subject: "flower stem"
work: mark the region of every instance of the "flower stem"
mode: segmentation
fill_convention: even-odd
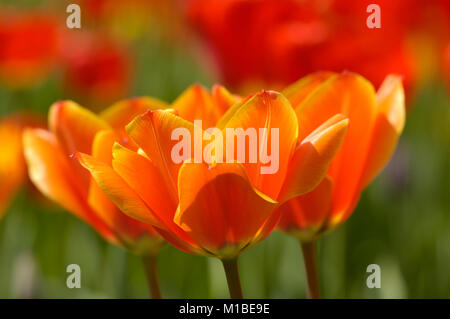
[[[223,259],[222,261],[226,276],[231,299],[243,299],[242,289],[241,287],[240,278],[238,270],[238,258],[236,257],[237,258],[229,259]]]
[[[162,299],[161,294],[159,286],[157,270],[157,260],[156,256],[144,256],[143,259],[145,270],[147,277],[148,285],[151,295],[152,299]]]
[[[312,241],[308,242],[300,242],[303,253],[303,256],[306,270],[307,278],[307,284],[308,286],[307,290],[308,298],[312,299],[316,299],[320,298],[319,295],[319,283],[317,267],[316,256],[316,241]]]

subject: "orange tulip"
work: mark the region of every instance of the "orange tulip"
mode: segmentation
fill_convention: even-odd
[[[0,145],[0,178],[1,182],[0,187],[0,218],[3,216],[11,201],[19,189],[26,181],[26,164],[23,156],[22,139],[22,134],[25,127],[29,126],[33,127],[38,126],[38,121],[28,115],[12,115],[6,117],[0,118],[0,139],[2,142]]]
[[[282,217],[278,225],[280,229],[298,238],[305,243],[312,243],[325,232],[341,224],[350,216],[358,202],[361,193],[382,169],[392,155],[404,125],[405,116],[404,92],[400,77],[389,75],[376,93],[370,83],[357,75],[348,73],[337,74],[331,73],[317,73],[302,79],[283,92],[295,108],[299,122],[304,124],[300,136],[307,135],[317,124],[334,114],[342,113],[349,118],[349,128],[342,147],[330,165],[327,176],[318,187],[308,194],[290,200],[279,208]]]
[[[237,257],[245,249],[257,243],[272,232],[280,216],[273,213],[277,205],[293,197],[309,192],[321,181],[326,172],[328,165],[340,146],[347,128],[347,120],[339,115],[324,120],[307,136],[298,137],[298,124],[293,108],[282,94],[274,92],[261,92],[234,103],[216,125],[223,133],[228,128],[258,128],[279,128],[279,170],[273,174],[261,175],[260,169],[263,164],[260,159],[257,163],[220,162],[216,161],[209,165],[204,162],[196,162],[195,158],[186,156],[184,162],[174,163],[171,153],[177,142],[171,138],[175,129],[183,128],[190,133],[191,155],[196,152],[195,131],[202,130],[171,111],[155,109],[137,117],[126,127],[129,138],[140,148],[136,151],[116,143],[112,151],[113,160],[110,166],[92,156],[81,153],[76,154],[81,164],[88,169],[107,195],[124,213],[143,222],[151,224],[173,245],[189,253],[217,257],[223,260],[228,274],[233,271]],[[211,115],[212,109],[197,98],[196,103],[187,103],[194,94],[203,91],[198,87],[192,87],[174,106],[182,113],[192,116],[198,112]],[[222,88],[215,87],[225,96],[233,97]],[[237,291],[231,291],[232,298],[241,296]],[[270,142],[272,132],[265,139]],[[247,154],[249,154],[249,145],[245,144]],[[204,108],[195,108],[203,104]],[[214,102],[210,107],[217,107]],[[207,139],[208,133],[202,136]]]
[[[131,250],[142,254],[153,253],[158,250],[163,242],[151,226],[136,221],[123,214],[110,202],[75,159],[69,156],[77,151],[87,152],[106,165],[110,165],[111,159],[109,150],[116,141],[129,147],[133,147],[123,130],[124,125],[135,116],[151,108],[165,106],[162,102],[145,98],[138,98],[117,103],[98,116],[70,101],[56,102],[51,108],[49,114],[49,130],[39,129],[29,129],[25,131],[23,141],[30,177],[32,181],[42,193],[62,206],[66,209],[92,226],[108,241],[124,246]]]
[[[148,263],[151,278],[153,297],[160,297],[159,290],[155,282],[154,259],[164,242],[152,226],[135,220],[120,212],[116,206],[108,199],[89,175],[71,155],[77,151],[89,153],[94,158],[105,165],[111,165],[111,147],[116,142],[133,149],[137,148],[129,139],[124,130],[124,125],[129,122],[132,118],[148,109],[166,107],[163,102],[149,98],[137,98],[119,102],[104,111],[98,116],[70,101],[57,102],[51,108],[49,114],[49,130],[37,129],[26,129],[23,139],[25,156],[28,166],[30,179],[43,194],[89,224],[108,241],[124,247],[133,252],[144,256],[144,260]]]

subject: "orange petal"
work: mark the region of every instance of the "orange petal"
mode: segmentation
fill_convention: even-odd
[[[226,113],[228,109],[241,99],[241,98],[236,96],[236,95],[231,94],[224,86],[218,85],[217,84],[213,86],[211,93],[212,98],[215,104],[215,106],[220,112],[220,116],[221,116]],[[216,121],[220,118],[217,118],[216,120]],[[216,123],[213,124],[216,125]]]
[[[148,158],[130,150],[116,143],[113,148],[113,160],[112,164],[114,169],[123,179],[146,203],[149,208],[157,215],[160,220],[168,221],[172,222],[173,217],[175,213],[178,202],[176,194],[171,194],[169,190],[161,184],[162,177],[159,171]]]
[[[272,198],[278,198],[279,193],[283,184],[287,171],[289,161],[297,141],[298,127],[297,120],[294,112],[288,100],[279,93],[272,91],[264,91],[253,96],[246,101],[234,114],[225,125],[224,130],[224,136],[228,135],[227,130],[229,128],[233,129],[242,128],[243,130],[252,129],[256,130],[258,159],[256,163],[250,163],[249,153],[252,151],[247,137],[245,144],[245,154],[246,160],[244,166],[252,183],[256,188]],[[272,156],[271,162],[266,163],[262,162],[261,154],[267,145],[267,153]],[[264,174],[263,171],[272,165],[274,172]],[[238,144],[235,138],[235,147],[234,152],[236,161],[237,159],[236,155],[240,150],[237,149]],[[260,129],[267,128],[267,135],[261,134]],[[273,134],[272,129],[278,130],[278,138]],[[270,154],[272,146],[274,146],[274,154]],[[272,137],[274,137],[274,144],[272,142]]]
[[[104,120],[119,134],[120,142],[125,145],[129,145],[130,144],[124,127],[137,116],[146,112],[147,110],[164,109],[168,107],[166,103],[157,99],[149,97],[139,97],[141,98],[136,98],[120,101],[116,103],[101,113],[100,117]]]
[[[253,188],[242,165],[237,163],[223,163],[210,167],[206,164],[185,162],[181,168],[178,182],[180,191],[179,193],[180,205],[174,220],[179,225],[202,247],[207,250],[219,255],[228,253],[233,254],[237,253],[252,239],[278,203]]]
[[[254,95],[250,95],[245,98],[240,100],[239,100],[228,109],[222,116],[217,123],[216,127],[220,129],[223,129],[230,120],[241,107],[251,99]]]
[[[111,241],[115,237],[111,231],[86,204],[87,192],[75,174],[68,162],[68,156],[61,151],[54,135],[46,130],[38,129],[29,129],[24,132],[23,140],[24,148],[24,153],[28,166],[30,179],[43,194],[59,204],[64,208],[90,224],[105,237]]]
[[[157,99],[150,97],[139,97],[120,101],[114,104],[105,110],[99,116],[108,123],[115,130],[120,129],[124,127],[136,116],[146,112],[148,110],[163,109],[168,108],[167,103]]]
[[[333,214],[341,214],[348,209],[355,196],[358,196],[358,184],[363,171],[364,163],[367,155],[373,126],[375,122],[376,110],[375,92],[373,86],[362,77],[352,73],[343,73],[331,77],[310,94],[296,109],[300,125],[300,139],[309,134],[322,123],[332,116],[341,113],[349,119],[349,127],[343,145],[333,161],[328,172],[334,183],[332,206]]]
[[[151,160],[154,165],[159,169],[164,183],[169,191],[173,194],[177,194],[177,187],[178,171],[183,161],[175,162],[172,158],[172,151],[175,145],[179,143],[177,139],[172,140],[172,133],[177,129],[183,129],[188,131],[191,138],[195,137],[193,124],[177,116],[170,112],[157,110],[158,111],[148,111],[144,114],[137,117],[127,126],[127,132],[130,137],[145,153]],[[189,140],[191,147],[191,155],[194,155],[194,144],[193,139]],[[187,156],[188,160],[192,156]]]
[[[329,165],[338,151],[344,140],[348,125],[348,119],[339,114],[334,116],[320,126],[300,143],[296,149],[289,165],[288,172],[283,188],[280,194],[279,201],[284,202],[290,199],[307,193],[314,189],[322,180],[325,176]]]
[[[49,114],[49,125],[50,129],[55,135],[62,150],[65,154],[70,155],[77,151],[89,154],[91,153],[92,143],[96,134],[101,130],[110,129],[109,125],[90,111],[71,101],[61,101],[52,105]],[[69,162],[75,173],[82,182],[85,188],[88,187],[90,178],[88,172],[82,168],[76,160],[70,158]]]
[[[92,177],[89,187],[88,203],[102,220],[116,233],[121,240],[128,245],[134,244],[139,237],[145,234],[152,237],[157,236],[155,232],[150,225],[138,221],[129,217],[120,211],[117,207],[106,195],[94,179]],[[117,135],[111,130],[106,130],[98,133],[94,139],[92,156],[106,164],[111,165],[112,157],[112,147],[117,139]]]
[[[16,193],[25,181],[26,175],[26,165],[23,157],[22,144],[22,138],[23,124],[13,118],[5,118],[0,121],[0,181],[0,218],[1,218]]]
[[[304,195],[292,199],[282,205],[279,209],[281,212],[281,218],[277,226],[284,231],[303,240],[311,240],[316,236],[326,221],[330,210],[331,199],[333,187],[332,179],[325,177],[321,183],[312,191]]]
[[[191,122],[195,120],[202,120],[205,128],[214,127],[219,119],[226,110],[233,102],[233,96],[223,87],[216,86],[213,90],[213,96],[203,87],[200,85],[196,84],[191,86],[185,91],[173,102],[172,107],[178,111],[181,117]]]
[[[154,213],[131,187],[114,171],[112,167],[93,157],[82,153],[76,153],[76,157],[83,166],[90,171],[91,175],[96,181],[111,201],[123,212],[129,216],[140,221],[159,227],[164,228],[163,224]]]
[[[74,102],[70,101],[61,101],[52,105],[49,114],[49,124],[50,130],[54,133],[63,149],[69,154],[76,152],[90,153],[91,151],[92,143],[97,132],[110,128],[108,124],[88,110],[83,108]]]
[[[282,93],[289,100],[291,104],[295,109],[316,89],[326,81],[337,74],[330,72],[317,72],[310,75],[306,76],[284,89]]]
[[[403,129],[405,122],[405,98],[401,77],[391,75],[386,78],[377,93],[377,101],[378,113],[371,141],[370,146],[361,181],[361,189],[365,188],[382,169],[386,164],[391,156],[397,144],[398,139]]]

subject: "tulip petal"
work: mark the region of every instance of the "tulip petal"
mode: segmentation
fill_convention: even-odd
[[[53,134],[43,129],[29,129],[24,132],[23,140],[24,148],[24,153],[28,166],[29,174],[30,178],[36,187],[46,196],[59,204],[67,210],[87,222],[108,240],[115,241],[115,236],[111,231],[90,208],[86,204],[87,191],[79,181],[68,161],[68,156],[62,152]]]
[[[175,162],[171,155],[175,145],[180,142],[172,139],[172,134],[177,130],[183,130],[190,134],[189,146],[191,146],[190,153],[186,155],[186,159],[190,159],[194,152],[194,143],[192,139],[195,137],[193,124],[167,111],[155,110],[157,111],[149,111],[135,118],[127,127],[127,132],[130,137],[145,153],[151,160],[154,165],[159,169],[164,183],[169,191],[174,194],[177,194],[177,187],[178,171],[183,161]],[[200,137],[203,133],[200,129]]]
[[[119,136],[120,143],[129,147],[136,148],[134,144],[129,139],[126,133],[125,126],[137,116],[144,113],[148,110],[165,109],[169,106],[166,103],[157,99],[149,97],[139,97],[141,98],[136,98],[120,101],[114,104],[100,114],[100,117],[108,123],[116,132]]]
[[[113,158],[112,165],[114,169],[122,178],[146,203],[158,217],[158,219],[171,223],[177,207],[178,203],[176,194],[172,194],[161,183],[162,177],[159,171],[149,159],[116,143],[113,147]]]
[[[405,122],[405,97],[401,79],[400,77],[391,75],[386,78],[377,93],[377,101],[378,113],[365,166],[361,180],[361,189],[365,188],[382,169],[386,164],[391,156],[397,144],[400,135],[403,129]]]
[[[346,72],[331,77],[310,94],[296,109],[296,113],[301,124],[300,133],[300,139],[309,134],[322,123],[332,116],[341,113],[349,119],[349,125],[343,145],[330,166],[328,173],[333,180],[334,186],[332,205],[333,214],[341,214],[347,210],[353,201],[354,197],[358,195],[358,184],[364,168],[364,163],[368,152],[369,144],[376,117],[376,104],[374,87],[366,80],[355,74]]]
[[[129,244],[135,242],[135,239],[144,234],[155,236],[157,234],[150,225],[138,221],[129,217],[125,214],[121,212],[118,208],[106,195],[95,180],[91,176],[91,181],[89,187],[88,203],[103,221],[125,242]],[[98,133],[95,138],[93,144],[92,156],[108,165],[111,165],[112,159],[112,147],[117,139],[117,134],[111,130],[106,130]]]
[[[76,157],[83,166],[90,171],[91,175],[96,181],[111,201],[124,213],[131,217],[140,221],[157,227],[164,228],[163,225],[154,213],[131,187],[114,171],[112,167],[93,157],[82,153],[76,153]]]
[[[202,120],[204,127],[208,128],[210,127],[214,127],[219,119],[226,110],[233,102],[233,96],[223,87],[217,86],[213,91],[213,96],[203,87],[200,85],[196,84],[191,86],[185,91],[173,102],[172,107],[179,112],[179,116],[191,122],[195,120]]]
[[[304,77],[299,80],[283,90],[282,94],[289,100],[293,108],[295,109],[316,89],[326,81],[337,74],[330,72],[317,72],[310,75]]]
[[[250,95],[246,97],[246,98],[239,100],[231,106],[219,120],[217,123],[216,127],[220,129],[224,129],[226,125],[239,109],[250,99],[255,95]]]
[[[243,166],[237,163],[221,163],[211,167],[206,164],[185,162],[181,168],[178,182],[180,191],[179,195],[180,205],[173,221],[179,225],[203,248],[216,254],[220,254],[230,248],[232,255],[249,243],[277,205],[275,201],[255,189],[251,184]]]
[[[12,118],[0,119],[0,181],[0,218],[2,217],[9,205],[15,194],[25,181],[26,175],[26,167],[23,155],[22,138],[23,126],[26,124]]]
[[[253,185],[259,190],[272,198],[278,198],[279,193],[283,184],[287,171],[288,164],[293,151],[297,142],[298,126],[295,114],[288,100],[279,93],[272,91],[264,91],[253,96],[246,101],[234,114],[227,123],[224,128],[226,138],[230,137],[226,130],[231,129],[241,128],[245,131],[248,129],[255,130],[258,137],[257,146],[258,160],[252,164],[249,155],[252,151],[250,147],[249,138],[246,138],[245,149],[245,154],[246,160],[243,164]],[[267,148],[267,154],[270,154],[271,158],[269,162],[263,163],[261,156],[264,148]],[[237,148],[239,144],[235,141],[235,148],[234,153],[235,155],[243,151]],[[271,130],[278,130],[278,138]],[[266,129],[266,134],[261,134],[260,129]],[[273,172],[269,172],[269,166],[276,169]],[[270,151],[273,146],[274,154]],[[268,173],[263,173],[265,169]]]
[[[288,172],[283,188],[280,194],[279,201],[284,202],[290,199],[307,193],[313,190],[322,180],[325,177],[328,167],[341,146],[344,140],[348,125],[348,119],[339,114],[334,116],[320,126],[300,143],[296,149],[289,165]]]
[[[281,218],[277,226],[284,231],[303,240],[313,240],[327,220],[327,217],[330,211],[331,200],[333,188],[333,182],[329,177],[325,177],[321,183],[312,191],[302,196],[297,197],[290,200],[285,203],[278,208],[281,212]]]
[[[74,102],[70,101],[61,101],[52,105],[49,114],[49,124],[50,130],[54,133],[63,149],[69,154],[76,152],[90,153],[95,135],[100,131],[110,128],[108,124],[88,110],[83,108]]]
[[[226,113],[228,109],[241,99],[241,98],[237,96],[230,93],[224,86],[215,84],[213,87],[211,93],[212,98],[215,104],[215,106],[220,112],[220,116],[221,116]],[[216,120],[216,121],[220,118],[217,118]],[[213,124],[216,125],[216,123]]]

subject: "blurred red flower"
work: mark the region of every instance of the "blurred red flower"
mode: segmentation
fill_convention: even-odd
[[[403,77],[406,88],[410,87],[417,77],[417,58],[409,38],[410,33],[422,27],[432,9],[445,11],[445,1],[436,0],[427,2],[400,0],[380,0],[375,2],[381,7],[381,28],[369,29],[366,22],[372,12],[367,12],[367,6],[374,2],[368,0],[354,1],[339,0],[321,1],[269,0],[254,1],[249,0],[190,0],[186,8],[190,23],[205,42],[211,52],[223,79],[227,84],[241,88],[252,87],[261,83],[277,87],[290,83],[307,74],[319,70],[341,71],[348,70],[359,73],[370,80],[375,86],[379,86],[387,74],[394,73]],[[439,20],[446,19],[446,15],[440,15]]]
[[[450,42],[444,52],[444,58],[443,56],[444,62],[444,74],[446,78],[448,87],[449,87],[450,90]]]
[[[26,88],[37,84],[43,81],[49,74],[58,62],[58,55],[60,46],[61,34],[58,24],[54,16],[47,14],[35,12],[18,12],[2,9],[0,16],[0,81],[5,85],[12,88]]]
[[[126,47],[99,34],[93,34],[77,33],[67,37],[63,52],[65,84],[68,90],[93,105],[100,104],[108,104],[125,96],[129,88],[131,77],[131,60],[130,55]]]

